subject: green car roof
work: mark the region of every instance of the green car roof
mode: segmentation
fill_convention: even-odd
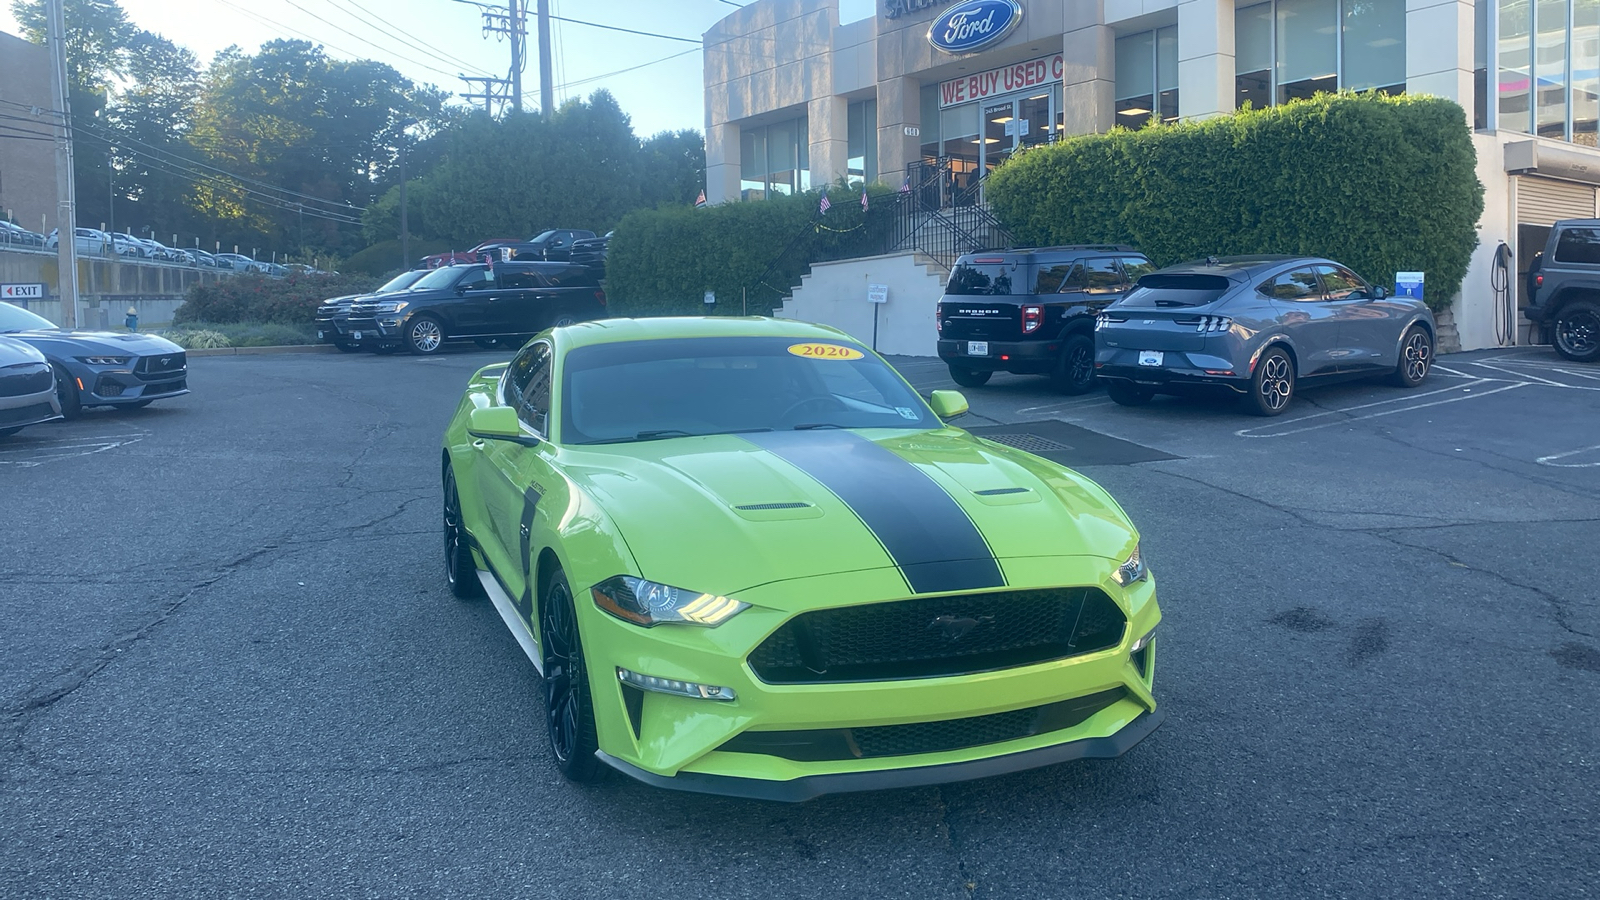
[[[657,339],[733,337],[788,337],[858,343],[853,337],[835,328],[787,319],[755,316],[743,317],[701,316],[697,317],[617,318],[586,322],[561,329],[561,342],[567,348],[598,344]]]

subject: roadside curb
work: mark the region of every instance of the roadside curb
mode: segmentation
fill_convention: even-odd
[[[310,353],[325,353],[336,352],[337,348],[330,344],[313,344],[311,345],[280,345],[270,346],[193,349],[185,351],[190,358],[216,356],[293,354]]]

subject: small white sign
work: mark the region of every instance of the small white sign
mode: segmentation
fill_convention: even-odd
[[[704,303],[707,305],[713,305],[715,302],[715,295],[713,291],[706,291],[704,294]]]
[[[0,300],[29,299],[42,299],[44,295],[43,291],[44,287],[42,284],[5,284],[0,286]]]
[[[888,299],[889,286],[885,284],[868,284],[867,298],[871,303],[878,304],[886,303]]]
[[[904,135],[915,137],[920,136],[920,126],[915,126],[908,125],[904,126]]]

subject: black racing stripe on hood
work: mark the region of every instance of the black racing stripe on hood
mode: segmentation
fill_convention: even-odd
[[[841,431],[778,432],[749,434],[741,436],[800,469],[836,494],[876,536],[902,572],[914,593],[929,593],[1004,587],[1005,581],[995,557],[983,537],[961,506],[929,476],[892,452],[853,432]]]

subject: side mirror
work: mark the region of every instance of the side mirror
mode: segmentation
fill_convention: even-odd
[[[936,415],[943,419],[950,419],[968,412],[969,408],[968,400],[959,391],[949,390],[933,390],[930,396],[930,404]]]
[[[1377,300],[1385,300],[1389,295],[1388,290],[1382,286],[1374,286],[1372,292],[1373,298]]]
[[[502,406],[474,408],[469,415],[467,431],[472,437],[489,440],[507,441],[524,446],[536,446],[540,441],[522,430],[519,418],[513,408]]]

